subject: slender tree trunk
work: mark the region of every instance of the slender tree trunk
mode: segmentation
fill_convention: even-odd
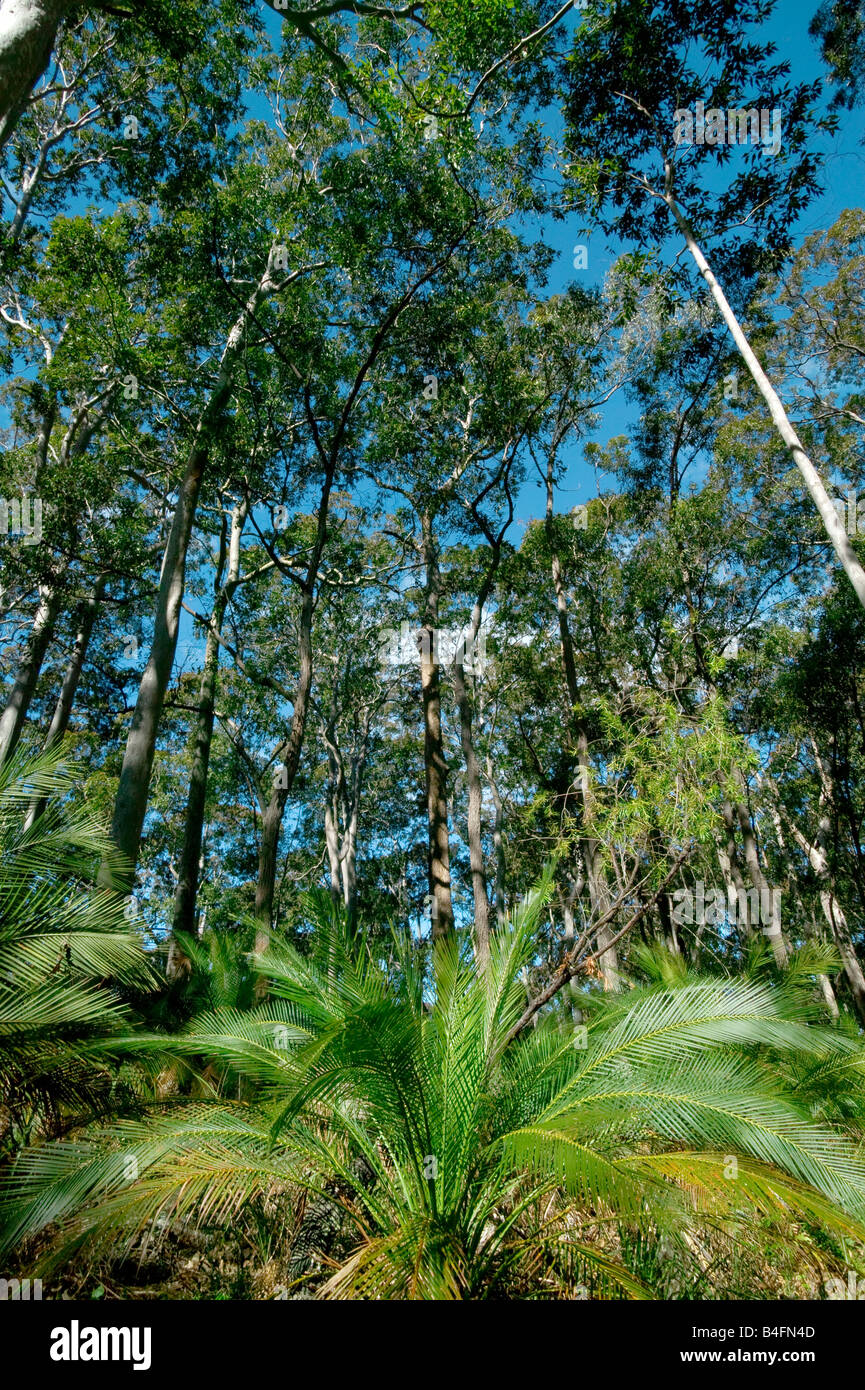
[[[766,403],[775,426],[801,474],[820,515],[826,532],[861,604],[865,607],[865,572],[852,546],[838,514],[819,474],[806,452],[777,394],[765,373],[734,312],[695,239],[693,230],[672,194],[668,193],[663,196],[686,242],[687,247],[708,287],[761,395]]]
[[[840,1018],[840,1012],[836,994],[829,976],[823,972],[819,972],[817,978],[829,1015],[835,1022]],[[824,939],[818,927],[813,909],[809,912],[809,922],[807,930],[808,936],[816,942],[822,942]]]
[[[744,934],[741,938],[743,944],[750,930],[750,923],[746,915],[744,922],[739,922],[738,906],[740,895],[745,893],[745,881],[741,871],[735,839],[735,827],[736,823],[731,803],[726,798],[722,804],[722,819],[727,838],[725,843],[721,838],[720,831],[716,839],[717,855],[724,880],[729,912],[732,920],[744,928]]]
[[[840,1018],[840,1010],[832,983],[828,976],[821,972],[817,977],[827,1010],[834,1022]],[[812,920],[811,935],[817,940],[817,933]]]
[[[217,379],[206,406],[199,419],[174,513],[163,561],[151,651],[141,682],[124,756],[112,823],[112,839],[122,858],[122,867],[116,869],[106,861],[100,871],[100,884],[130,893],[134,879],[148,798],[160,718],[174,660],[185,581],[186,560],[193,529],[197,505],[208,458],[211,435],[230,394],[233,371],[243,346],[247,329],[262,299],[274,288],[269,259],[268,268],[230,331],[222,355]]]
[[[21,735],[29,706],[36,688],[42,664],[53,634],[55,621],[59,610],[62,596],[57,578],[39,586],[39,602],[35,619],[6,705],[0,717],[0,764],[4,763],[15,750]]]
[[[313,591],[311,585],[304,594],[301,610],[299,632],[299,675],[288,736],[276,756],[280,761],[279,771],[263,814],[259,852],[258,876],[255,900],[255,913],[258,924],[255,945],[256,953],[263,953],[269,944],[273,916],[278,848],[284,809],[298,770],[305,731],[312,680],[312,645]],[[256,987],[259,999],[266,993],[266,983],[260,975]]]
[[[44,171],[49,145],[44,143],[33,166],[27,169],[22,176],[21,195],[6,235],[7,245],[17,246],[42,174]]]
[[[353,929],[357,911],[357,841],[360,801],[366,757],[367,740],[369,733],[369,721],[364,729],[364,747],[352,762],[350,789],[345,811],[345,825],[341,858],[343,897],[349,926]]]
[[[455,929],[451,891],[447,794],[447,770],[441,728],[440,668],[438,656],[438,624],[442,583],[431,515],[427,511],[422,517],[422,551],[426,574],[425,610],[421,638],[420,664],[424,726],[424,753],[428,823],[429,863],[429,888],[433,941],[450,936]]]
[[[836,942],[855,1007],[861,1023],[865,1026],[865,976],[853,942],[847,919],[831,887],[825,886],[820,893],[820,899],[822,910]]]
[[[786,884],[788,888],[796,881],[796,874],[788,852],[781,818],[777,803],[773,801],[770,805],[770,812],[775,829],[778,848],[786,867]],[[821,972],[816,976],[829,1013],[833,1020],[839,1019],[839,1009],[834,989],[831,981],[825,973]],[[812,907],[808,915],[809,925],[806,932],[812,940],[819,942],[823,939],[817,925]]]
[[[79,627],[49,727],[43,745],[43,751],[47,751],[61,742],[67,731],[92,632],[107,583],[107,575],[99,575],[92,592],[84,603]],[[41,815],[45,805],[45,798],[35,798],[30,805],[25,823],[28,828]]]
[[[9,140],[34,88],[47,68],[55,44],[58,28],[63,15],[71,8],[69,0],[0,0],[0,149]]]
[[[273,923],[273,910],[275,894],[278,848],[285,805],[294,779],[286,763],[283,769],[286,776],[285,787],[277,785],[273,788],[262,817],[255,902],[255,912],[257,923],[255,942],[255,953],[262,954],[268,949]],[[267,991],[266,982],[259,976],[256,985],[256,996],[260,999],[266,996]]]
[[[817,842],[812,845],[787,815],[787,822],[794,840],[807,856],[820,884],[820,900],[823,913],[838,949],[856,1010],[861,1022],[865,1025],[865,976],[855,948],[846,915],[836,897],[832,886],[827,856],[822,844],[829,829],[828,816],[821,817]]]
[[[338,774],[334,759],[329,754],[330,770],[330,784],[326,798],[324,819],[326,848],[329,864],[331,898],[335,905],[340,903],[343,898],[339,828],[339,814],[336,778]]]
[[[734,810],[741,834],[745,861],[752,884],[760,896],[762,918],[768,905],[769,922],[762,921],[762,930],[769,940],[779,969],[785,969],[787,965],[787,952],[776,902],[776,896],[760,862],[758,847],[748,807],[743,800],[735,803]],[[737,770],[738,780],[744,794],[746,790],[745,778],[741,771]]]
[[[500,560],[502,534],[497,538],[488,534],[493,550],[492,560],[485,573],[472,613],[468,631],[458,644],[454,668],[454,685],[460,720],[461,747],[465,766],[468,791],[467,827],[474,906],[474,941],[476,957],[481,971],[485,970],[490,956],[490,911],[482,841],[482,791],[481,768],[474,746],[472,728],[472,708],[466,681],[465,660],[468,651],[476,662],[484,606],[493,584]]]
[[[669,895],[663,894],[658,900],[658,912],[664,943],[668,950],[673,954],[682,955],[681,945],[678,938],[675,921],[671,912]]]
[[[111,828],[113,842],[123,857],[123,867],[117,869],[117,877],[105,863],[100,871],[100,884],[130,893],[134,879],[147,804],[158,730],[165,696],[174,660],[185,581],[186,559],[207,458],[207,447],[203,443],[194,447],[189,458],[164,557],[152,647],[141,682],[124,755]]]
[[[193,933],[200,869],[209,764],[214,726],[219,663],[219,640],[227,609],[238,583],[240,568],[240,545],[249,503],[244,499],[234,507],[232,514],[226,573],[224,534],[215,583],[216,597],[207,636],[199,693],[199,708],[193,736],[193,752],[181,855],[173,912],[172,933]]]
[[[559,554],[553,542],[552,522],[553,514],[553,477],[552,472],[554,452],[552,448],[548,459],[546,515],[547,530],[552,552],[551,568],[555,594],[563,662],[573,727],[576,733],[580,795],[582,803],[584,832],[582,843],[592,908],[596,917],[601,916],[610,908],[610,897],[599,842],[588,832],[593,820],[594,807],[587,730],[580,711],[581,703],[577,682],[573,642],[570,631],[563,573]],[[617,992],[622,988],[615,947],[604,949],[615,933],[611,924],[601,928],[597,934],[598,947],[603,950],[597,959],[606,990]]]
[[[67,730],[96,618],[106,589],[108,576],[103,574],[99,576],[92,592],[84,603],[79,627],[52,718],[43,746],[46,751],[62,740]]]
[[[490,919],[488,894],[483,854],[481,813],[482,807],[482,790],[480,766],[473,743],[471,705],[466,685],[463,652],[458,652],[454,667],[455,692],[460,716],[461,745],[465,764],[468,792],[467,828],[474,908],[474,936],[475,952],[480,970],[484,971],[489,961],[490,945]]]
[[[491,757],[488,753],[486,761],[486,773],[493,799],[494,812],[493,833],[493,847],[495,866],[495,901],[497,926],[504,924],[506,914],[505,903],[506,865],[503,834],[504,806],[494,773]]]
[[[328,463],[319,507],[316,539],[304,583],[299,625],[298,646],[299,669],[289,734],[276,754],[280,767],[262,816],[255,901],[256,930],[255,950],[258,955],[267,951],[272,931],[278,849],[284,809],[298,770],[308,714],[313,671],[312,632],[316,580],[326,539],[329,502],[336,466],[337,452],[333,450]],[[267,981],[263,975],[258,975],[255,988],[256,998],[260,1001],[267,995]]]
[[[343,758],[337,746],[336,713],[335,708],[323,732],[328,754],[328,789],[325,805],[325,835],[330,874],[330,890],[333,901],[344,906],[348,923],[352,925],[355,919],[357,894],[356,861],[359,808],[372,712],[371,706],[365,710],[362,728],[363,747],[352,757],[350,775],[346,778]]]

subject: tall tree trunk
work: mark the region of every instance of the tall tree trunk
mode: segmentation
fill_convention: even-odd
[[[783,857],[786,869],[786,884],[788,888],[796,881],[796,873],[788,852],[780,813],[777,802],[772,801],[769,808],[775,830],[779,852]],[[832,982],[824,972],[818,972],[817,979],[829,1013],[833,1020],[837,1020],[840,1012]],[[807,935],[813,940],[818,942],[823,939],[816,923],[813,907],[808,915]]]
[[[324,733],[328,749],[329,771],[329,783],[325,806],[325,835],[330,874],[330,890],[333,901],[345,908],[347,922],[351,928],[355,920],[357,908],[357,886],[356,863],[359,808],[366,754],[366,742],[369,732],[369,710],[363,734],[365,747],[352,758],[350,777],[346,778],[343,764],[336,745],[336,729],[332,722]]]
[[[726,835],[726,842],[718,831],[716,839],[717,856],[724,880],[728,907],[732,920],[744,928],[744,933],[739,936],[743,944],[751,929],[747,914],[743,923],[738,921],[738,904],[741,896],[745,891],[745,880],[740,867],[735,837],[736,821],[730,801],[725,798],[722,803],[722,819]]]
[[[80,623],[71,655],[69,659],[51,721],[43,745],[44,752],[61,742],[67,731],[93,628],[105,590],[108,576],[104,574],[99,576],[92,592],[85,601],[82,609]],[[46,803],[44,798],[34,798],[29,807],[26,822],[27,828],[41,815]]]
[[[0,149],[9,140],[34,88],[46,70],[55,44],[59,24],[65,12],[71,8],[70,0],[0,0]]]
[[[745,861],[752,884],[759,894],[761,906],[760,915],[762,919],[768,909],[769,922],[762,921],[762,930],[769,940],[777,965],[781,970],[787,967],[787,952],[776,902],[776,896],[760,862],[756,838],[747,804],[743,800],[735,802],[733,807],[741,834]],[[737,778],[744,795],[747,791],[744,775],[737,769]]]
[[[333,901],[344,906],[349,926],[354,925],[357,894],[356,861],[359,808],[374,706],[370,703],[365,707],[360,725],[361,746],[352,753],[350,771],[346,776],[344,756],[338,746],[337,724],[338,712],[334,701],[329,718],[322,731],[328,755],[328,787],[325,803],[325,835],[331,882],[330,889]]]
[[[298,639],[298,680],[294,694],[292,717],[288,735],[276,754],[280,769],[263,812],[259,845],[258,868],[254,909],[257,923],[255,950],[258,955],[267,951],[272,931],[278,849],[284,809],[298,770],[307,722],[313,673],[312,628],[315,600],[315,587],[326,539],[329,504],[339,453],[339,442],[337,438],[328,457],[318,511],[316,538],[303,584]],[[258,975],[254,993],[259,1001],[267,996],[267,981],[263,975]]]
[[[255,953],[261,955],[268,949],[272,932],[278,850],[285,805],[296,777],[303,745],[312,681],[312,643],[311,636],[314,598],[311,586],[304,594],[300,618],[299,643],[299,676],[296,688],[289,734],[276,755],[280,767],[262,816],[254,912],[256,918]],[[268,987],[266,977],[261,973],[256,977],[255,998],[259,1003],[267,997]]]
[[[498,926],[503,925],[506,913],[505,903],[506,864],[503,834],[504,808],[500,791],[494,773],[492,759],[488,752],[486,762],[486,773],[493,799],[494,812],[493,833],[493,847],[495,866],[495,895],[496,917]]]
[[[587,729],[581,713],[581,702],[577,683],[574,650],[570,628],[561,560],[553,540],[553,475],[554,447],[549,452],[547,470],[546,525],[552,554],[551,565],[559,627],[562,657],[573,727],[576,735],[580,794],[582,805],[584,833],[581,840],[593,913],[598,918],[608,911],[611,902],[599,841],[589,833],[594,814],[594,797],[592,788]],[[612,924],[601,927],[597,934],[598,947],[602,949],[598,961],[606,991],[618,991],[622,988],[615,947],[604,949],[615,933]]]
[[[861,1022],[865,1026],[865,976],[854,945],[846,916],[833,890],[824,841],[830,827],[828,817],[821,816],[817,842],[811,844],[790,817],[785,816],[795,842],[807,856],[820,884],[820,897],[821,907],[833,938],[837,946],[856,1010]]]
[[[817,508],[827,535],[861,603],[865,608],[865,572],[850,542],[849,538],[819,473],[807,454],[777,394],[766,375],[737,318],[696,240],[692,228],[669,190],[663,195],[690,252],[720,311],[723,318],[760,393],[767,405],[774,425],[792,457]]]
[[[335,757],[329,748],[329,783],[325,800],[324,817],[326,851],[328,856],[330,879],[330,892],[332,901],[336,905],[343,900],[342,874],[339,827],[340,811],[338,781],[340,773]]]
[[[488,894],[483,854],[481,812],[482,808],[482,790],[480,766],[473,743],[471,705],[467,689],[463,662],[464,650],[457,655],[454,667],[455,691],[460,719],[461,746],[465,765],[468,791],[467,828],[474,909],[474,941],[476,957],[481,971],[485,970],[489,960],[490,948],[490,919]]]
[[[57,577],[39,585],[39,602],[36,615],[8,700],[0,718],[0,764],[4,763],[14,751],[20,738],[29,706],[36,688],[42,664],[53,634],[55,621],[59,610],[62,596]]]
[[[472,731],[472,708],[466,681],[465,660],[467,650],[472,654],[473,666],[476,661],[484,607],[492,589],[500,563],[502,543],[513,518],[513,503],[508,490],[508,514],[500,530],[496,534],[478,509],[479,498],[471,506],[472,515],[483,531],[492,551],[491,560],[487,567],[473,606],[469,628],[458,644],[454,666],[454,684],[460,719],[460,735],[468,788],[468,809],[467,826],[474,905],[474,942],[479,968],[485,970],[490,956],[490,912],[482,842],[482,789],[480,764],[474,747]],[[503,915],[503,871],[500,820],[501,803],[495,786],[496,828],[494,832],[496,867],[497,920],[501,922]],[[511,450],[506,448],[497,477],[506,476],[510,471]],[[502,882],[499,886],[500,869]]]
[[[360,801],[367,750],[366,740],[369,734],[369,721],[364,729],[364,746],[352,760],[351,777],[346,807],[341,862],[343,898],[349,925],[353,930],[357,911],[357,841]]]
[[[241,352],[246,331],[262,299],[276,287],[271,277],[271,254],[267,270],[232,327],[222,352],[217,379],[197,424],[171,526],[162,566],[151,652],[141,682],[123,760],[112,823],[112,839],[122,858],[120,868],[105,860],[100,871],[100,884],[130,893],[134,879],[148,798],[158,730],[165,696],[174,661],[185,582],[185,566],[213,430],[229,398],[234,367]]]
[[[199,707],[192,741],[193,751],[183,839],[173,913],[172,933],[194,933],[196,903],[199,881],[208,773],[214,726],[219,663],[219,640],[227,609],[238,584],[240,568],[240,544],[249,504],[245,499],[233,507],[226,563],[225,531],[224,526],[215,581],[215,601],[208,630],[199,693]]]
[[[43,746],[46,751],[62,740],[67,730],[96,618],[106,589],[108,576],[104,574],[99,576],[93,590],[84,603],[78,630],[49,728]]]
[[[134,879],[147,804],[158,730],[165,696],[174,660],[185,581],[186,558],[208,454],[207,446],[202,442],[191,450],[163,561],[153,639],[149,659],[142,677],[123,760],[111,827],[112,841],[123,857],[122,864],[115,872],[105,862],[100,871],[100,885],[131,893]]]
[[[422,515],[422,555],[426,573],[426,590],[421,641],[420,661],[424,730],[424,754],[428,824],[429,863],[428,868],[433,941],[447,937],[454,932],[454,921],[449,863],[449,838],[447,796],[447,770],[441,728],[440,667],[438,657],[438,625],[442,584],[432,518],[428,511]]]
[[[468,630],[458,644],[454,666],[454,685],[460,720],[461,747],[466,771],[468,794],[467,830],[474,905],[474,945],[479,968],[485,971],[490,955],[490,911],[482,841],[482,786],[480,765],[474,746],[472,730],[472,709],[466,681],[465,660],[467,651],[476,660],[484,606],[491,590],[499,564],[504,530],[496,538],[488,530],[487,537],[491,542],[493,553],[474,605]]]

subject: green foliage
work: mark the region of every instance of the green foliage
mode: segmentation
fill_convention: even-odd
[[[28,1137],[35,1140],[95,1110],[112,1110],[129,1081],[112,1061],[112,1040],[128,1032],[131,996],[155,987],[156,975],[128,903],[92,886],[92,872],[111,844],[88,810],[69,803],[74,781],[58,750],[37,755],[22,748],[0,768],[0,1097],[4,1112],[2,1145],[7,1152]],[[28,813],[44,800],[46,808],[29,823]]]

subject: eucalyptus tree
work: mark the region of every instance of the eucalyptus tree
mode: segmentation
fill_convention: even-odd
[[[22,374],[11,382],[19,429],[29,416],[33,433],[32,449],[20,451],[21,473],[13,487],[46,491],[61,500],[69,535],[80,539],[85,516],[107,518],[122,494],[116,489],[114,502],[86,459],[101,448],[109,424],[129,426],[129,401],[137,398],[140,363],[148,358],[153,376],[165,374],[170,356],[145,251],[147,236],[140,198],[160,179],[163,216],[176,209],[178,187],[189,173],[207,179],[228,141],[218,138],[212,152],[205,147],[204,125],[215,131],[235,114],[242,73],[240,44],[232,71],[210,43],[186,63],[186,88],[182,99],[165,90],[166,68],[176,75],[177,65],[145,42],[136,49],[131,35],[111,34],[99,19],[92,23],[76,18],[65,31],[53,67],[5,151],[10,177],[4,185],[14,210],[3,249],[3,321],[10,340],[9,366]],[[57,617],[58,576],[65,573],[65,562],[46,587],[36,614],[33,636],[5,715],[4,744],[14,745]],[[89,195],[106,197],[134,193],[138,202],[106,216],[80,204]],[[76,638],[62,705],[66,707],[86,640],[88,618]],[[77,479],[60,475],[71,458],[77,459]],[[85,585],[91,594],[105,586],[97,572]],[[36,210],[50,221],[46,231],[28,218]],[[208,91],[208,79],[218,78],[216,89]]]
[[[223,42],[229,33],[236,36],[252,15],[252,7],[233,1],[180,14],[165,0],[143,0],[143,4],[117,5],[106,3],[79,4],[71,0],[4,0],[0,8],[0,83],[3,87],[0,102],[0,146],[11,139],[25,113],[44,96],[46,84],[39,86],[42,77],[50,72],[52,61],[61,50],[69,33],[86,24],[101,28],[107,47],[126,48],[128,55],[144,48],[155,49],[176,60],[175,79],[182,86],[181,63],[192,58],[216,36]]]
[[[765,840],[761,851],[744,778],[755,760],[741,738],[755,733],[748,711],[742,709],[737,672],[746,670],[774,605],[789,601],[788,579],[808,563],[808,552],[789,531],[785,497],[772,497],[772,484],[748,458],[719,387],[707,391],[724,359],[716,334],[701,323],[699,305],[660,324],[650,351],[624,365],[641,409],[631,444],[616,439],[605,451],[589,444],[586,455],[622,478],[630,495],[604,498],[559,518],[553,504],[561,441],[580,419],[579,390],[552,417],[553,428],[538,459],[548,495],[545,525],[530,528],[520,553],[509,566],[501,622],[522,625],[530,615],[539,568],[553,560],[559,637],[567,681],[549,675],[550,633],[541,626],[528,654],[515,647],[510,663],[523,689],[509,697],[519,713],[513,750],[524,764],[523,775],[560,809],[574,793],[571,747],[556,746],[560,705],[550,695],[564,684],[571,725],[576,704],[598,766],[591,767],[593,815],[599,827],[615,825],[611,801],[620,797],[612,771],[620,738],[630,750],[643,749],[622,782],[633,790],[655,775],[642,730],[655,720],[656,740],[670,739],[669,768],[678,765],[673,729],[718,760],[705,797],[694,803],[693,838],[681,874],[710,863],[725,810],[734,842],[719,847],[735,880],[730,900],[735,913],[746,875],[773,907]],[[630,890],[626,859],[653,866],[683,843],[661,820],[642,838],[634,799],[632,833],[593,834],[598,863],[614,886],[620,927]],[[577,863],[562,904],[567,929],[586,882],[584,846],[565,840]],[[658,921],[673,942],[666,889],[643,922]],[[549,347],[548,371],[555,372],[555,319],[543,339]],[[783,964],[784,944],[774,916],[766,926]],[[682,768],[681,789],[695,791],[689,770]],[[741,664],[730,659],[728,649],[742,642]],[[579,386],[579,352],[576,367],[563,378]],[[539,797],[529,805],[536,819],[546,803]],[[736,483],[743,473],[756,497]],[[577,338],[577,324],[570,323],[563,336]],[[652,311],[645,303],[638,312],[644,324]],[[700,951],[705,925],[692,941]],[[734,840],[741,839],[741,873]],[[590,371],[596,395],[604,389]]]
[[[857,605],[836,583],[814,615],[812,630],[779,622],[767,633],[759,688],[752,691],[745,706],[767,750],[760,778],[759,797],[774,828],[769,850],[790,873],[802,912],[812,910],[838,951],[844,978],[836,982],[840,1002],[850,1001],[859,1017],[863,1018],[863,923],[865,911],[860,794],[863,732],[861,678],[862,623]]]
[[[407,324],[416,324],[436,299],[439,283],[465,286],[494,241],[497,225],[511,208],[530,207],[538,195],[523,167],[531,145],[504,152],[496,145],[480,149],[475,132],[445,130],[439,140],[430,140],[416,108],[407,101],[389,106],[386,122],[357,106],[351,119],[355,148],[333,153],[326,174],[341,202],[334,230],[334,247],[349,281],[329,313],[337,332],[321,346],[316,370],[303,390],[308,445],[321,488],[315,538],[299,575],[285,574],[298,583],[302,594],[298,683],[291,700],[291,721],[278,757],[279,776],[264,810],[256,909],[265,939],[271,919],[277,844],[284,811],[302,749],[313,670],[311,634],[318,571],[326,542],[328,495],[338,479],[350,479],[358,465],[368,432],[381,416],[369,414],[381,394],[379,381],[391,364],[390,339],[404,340]]]
[[[312,63],[302,54],[285,79],[285,96],[304,106],[316,129],[306,165],[298,165],[293,148],[273,128],[256,121],[239,143],[240,152],[222,184],[212,186],[211,197],[159,229],[157,241],[167,267],[168,291],[183,328],[181,340],[197,364],[182,396],[182,422],[174,437],[176,499],[163,558],[150,655],[141,682],[123,762],[111,833],[128,866],[124,881],[129,887],[137,858],[162,707],[176,650],[187,560],[201,490],[210,477],[215,440],[229,413],[237,374],[243,362],[262,364],[269,352],[277,356],[287,380],[294,353],[301,349],[310,315],[322,310],[316,298],[315,276],[331,270],[331,254],[321,241],[330,211],[319,184],[321,154],[332,135],[329,94],[320,90]]]
[[[537,369],[543,381],[548,400],[543,431],[532,453],[545,493],[544,538],[548,548],[570,718],[568,722],[577,757],[577,776],[584,834],[578,846],[578,856],[585,873],[593,912],[599,919],[608,916],[610,897],[600,846],[592,831],[595,813],[590,756],[589,721],[578,682],[576,657],[561,554],[562,524],[555,514],[555,486],[562,472],[562,454],[596,418],[594,412],[622,383],[614,365],[607,370],[617,318],[613,296],[584,295],[573,286],[567,295],[539,307],[535,315]],[[602,952],[600,966],[609,989],[619,988],[616,952],[611,948]],[[567,520],[580,528],[589,520],[585,503]],[[604,945],[612,935],[608,926],[599,927],[599,944]],[[572,898],[577,876],[571,872]]]
[[[187,181],[186,195],[213,169],[228,141],[223,131],[237,111],[245,46],[238,40],[231,63],[221,54],[212,34],[185,58],[183,94],[175,94],[170,84],[180,72],[178,55],[161,51],[152,34],[135,33],[137,19],[115,31],[101,12],[88,19],[74,7],[63,7],[66,23],[49,69],[4,150],[4,193],[13,207],[2,248],[2,318],[10,340],[9,369],[21,373],[9,385],[15,402],[16,446],[29,418],[34,440],[16,454],[21,475],[11,479],[12,491],[31,489],[38,498],[40,476],[54,508],[61,498],[73,555],[87,527],[84,518],[116,521],[121,492],[111,501],[89,456],[104,449],[107,422],[130,413],[123,403],[137,393],[135,354],[144,355],[145,322],[150,321],[150,349],[159,335],[157,306],[147,296],[141,271],[142,220],[129,210],[107,215],[82,206],[86,199],[138,196],[158,179],[166,216],[179,184]],[[64,562],[41,598],[31,641],[12,693],[15,710],[7,709],[4,742],[14,744],[57,619],[58,576],[67,573]],[[81,671],[92,611],[85,600],[84,624],[78,629],[57,708],[60,721]],[[106,583],[97,572],[79,579],[87,595],[102,591]],[[13,26],[34,17],[21,6],[3,9]],[[76,458],[77,477],[61,478],[57,465]]]
[[[638,666],[649,681],[672,694],[684,712],[698,712],[701,701],[728,701],[731,723],[747,736],[751,731],[737,695],[737,672],[746,671],[750,653],[760,648],[763,631],[774,610],[789,600],[789,587],[806,583],[813,551],[798,542],[794,525],[798,509],[789,510],[770,467],[753,460],[751,437],[738,429],[738,414],[749,392],[729,391],[731,377],[721,375],[730,358],[705,303],[698,301],[663,317],[652,352],[629,386],[641,412],[628,446],[617,450],[616,469],[634,497],[634,506],[646,529],[626,568],[630,610],[637,619]],[[718,806],[724,822],[719,853],[730,900],[734,904],[746,876],[769,904],[775,902],[752,817],[745,768],[737,769]],[[767,927],[780,964],[785,960],[784,942],[776,912]],[[754,926],[747,917],[741,925],[746,933]]]
[[[207,634],[197,703],[198,707],[192,735],[193,753],[172,924],[175,939],[179,932],[191,932],[195,924],[195,909],[203,835],[208,771],[214,724],[221,636],[227,608],[241,579],[241,540],[248,513],[248,500],[242,496],[222,519],[213,585],[214,599],[207,625]]]
[[[525,464],[525,441],[536,425],[543,402],[533,377],[520,311],[528,305],[533,268],[528,249],[503,229],[485,234],[483,267],[474,263],[473,246],[456,261],[450,283],[402,318],[388,363],[389,380],[381,396],[373,441],[367,452],[368,468],[378,487],[399,500],[399,528],[415,550],[419,572],[418,594],[420,678],[429,845],[429,885],[434,939],[454,931],[448,817],[448,770],[442,719],[443,619],[448,601],[448,581],[443,568],[443,543],[449,535],[479,537],[491,549],[467,623],[461,632],[452,656],[462,743],[471,791],[470,847],[479,953],[486,955],[487,919],[480,839],[480,780],[472,739],[464,669],[480,630],[483,608],[491,590]]]
[[[236,39],[233,54],[221,53],[212,32],[181,61],[141,34],[115,28],[106,14],[88,16],[70,13],[48,71],[0,156],[4,167],[3,198],[10,208],[2,249],[3,262],[9,266],[23,246],[38,247],[41,239],[36,216],[45,219],[97,199],[103,201],[139,193],[149,180],[176,178],[178,161],[186,178],[202,178],[217,160],[230,136],[229,126],[240,112],[245,59],[244,43]],[[182,77],[182,97],[172,85]]]
[[[122,357],[131,337],[142,331],[141,303],[133,277],[127,282],[122,248],[129,228],[121,216],[98,224],[88,219],[59,219],[47,246],[47,258],[23,290],[12,289],[10,302],[0,307],[19,372],[8,384],[5,394],[11,406],[10,446],[4,458],[4,482],[8,495],[23,494],[22,505],[39,517],[39,535],[25,536],[15,555],[5,554],[6,579],[19,603],[27,603],[31,584],[37,584],[39,600],[30,636],[2,714],[2,755],[7,756],[18,740],[63,603],[65,586],[75,583],[91,593],[101,580],[100,551],[107,562],[113,546],[105,508],[112,506],[118,493],[116,473],[111,470],[107,437],[111,409],[125,410],[123,381],[104,361]]]
[[[398,549],[373,525],[365,510],[353,505],[341,519],[336,537],[339,553],[332,546],[325,581],[329,592],[317,627],[316,676],[312,700],[315,722],[314,747],[323,762],[317,785],[323,808],[323,828],[329,873],[329,889],[333,900],[343,906],[350,931],[358,921],[358,855],[373,857],[376,847],[362,838],[367,823],[362,814],[368,793],[366,782],[370,764],[386,756],[385,711],[393,694],[394,674],[382,668],[378,623],[379,606],[399,575],[402,559]]]
[[[672,225],[692,258],[768,410],[774,426],[804,482],[836,554],[864,607],[865,573],[819,473],[754,350],[747,329],[748,300],[756,273],[778,269],[790,251],[790,227],[817,190],[820,158],[813,137],[831,126],[832,118],[815,112],[820,83],[789,83],[789,64],[777,62],[773,43],[752,37],[751,25],[769,16],[772,6],[763,0],[727,0],[699,10],[678,0],[649,9],[639,0],[614,5],[598,0],[575,33],[573,49],[563,71],[568,127],[569,203],[606,231],[614,228],[642,248],[666,241]],[[702,248],[711,239],[717,241],[712,269]]]
[[[809,25],[809,33],[820,41],[823,59],[831,69],[832,79],[838,88],[833,97],[833,105],[850,109],[861,99],[865,88],[865,19],[857,0],[823,0]]]

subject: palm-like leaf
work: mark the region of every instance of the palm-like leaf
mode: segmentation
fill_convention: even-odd
[[[35,1131],[58,1119],[65,1106],[77,1112],[106,1101],[114,1079],[99,1044],[122,1030],[127,1011],[117,987],[147,988],[155,979],[139,933],[126,918],[124,902],[113,893],[92,888],[86,869],[112,850],[106,836],[90,815],[70,803],[71,782],[57,750],[35,756],[21,750],[0,769],[0,1100],[8,1118],[7,1135],[23,1125]],[[45,810],[28,824],[27,810],[34,801],[45,802]]]
[[[301,1187],[339,1207],[351,1229],[353,1248],[319,1291],[325,1297],[465,1299],[515,1285],[539,1292],[577,1274],[602,1291],[639,1298],[650,1292],[611,1246],[585,1235],[592,1222],[667,1233],[681,1243],[693,1229],[735,1231],[749,1211],[787,1226],[793,1219],[822,1224],[844,1237],[865,1237],[865,1166],[837,1124],[817,1124],[790,1068],[862,1067],[856,1040],[800,1020],[796,996],[761,979],[678,981],[597,1006],[585,1049],[554,1015],[508,1041],[525,1002],[519,975],[532,956],[543,886],[497,934],[485,973],[452,942],[436,950],[430,980],[422,980],[411,943],[401,938],[387,958],[322,916],[310,956],[279,944],[258,964],[270,976],[273,1001],[256,1012],[216,1009],[168,1044],[180,1055],[204,1053],[254,1084],[255,1103],[180,1103],[166,1113],[90,1135],[85,1143],[44,1145],[23,1154],[6,1188],[9,1241],[57,1221],[62,1242],[131,1240],[155,1216],[188,1222],[225,1222],[265,1195]],[[728,1179],[729,1156],[738,1156],[737,1177]],[[164,1036],[142,1046],[166,1047]]]

